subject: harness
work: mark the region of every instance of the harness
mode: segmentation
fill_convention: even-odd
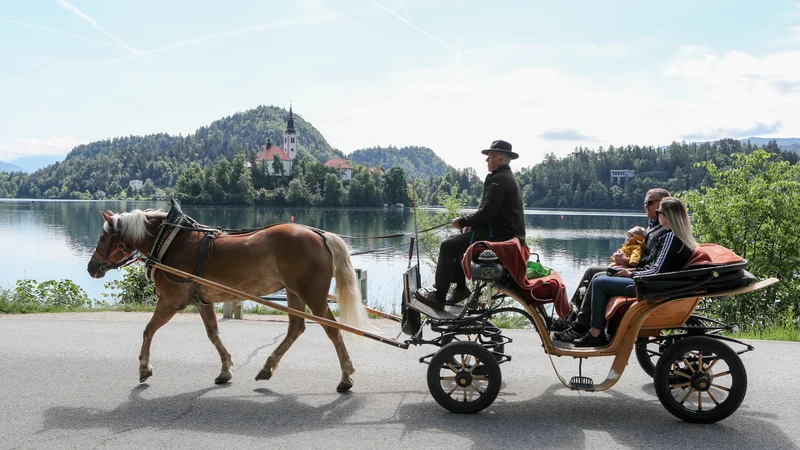
[[[195,274],[199,277],[203,276],[205,262],[210,252],[210,248],[214,240],[222,233],[221,229],[208,227],[199,223],[182,212],[179,204],[172,198],[172,206],[166,217],[160,226],[152,248],[145,263],[146,278],[152,282],[157,269],[152,263],[162,263],[161,260],[180,230],[185,229],[205,233],[195,264]],[[194,283],[193,295],[197,304],[206,305],[211,304],[202,301],[199,295],[199,283],[190,280],[180,279],[176,281],[171,279],[165,272],[164,277],[169,281],[175,283]]]

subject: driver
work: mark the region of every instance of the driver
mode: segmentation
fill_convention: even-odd
[[[482,201],[477,211],[466,216],[457,218],[452,221],[452,226],[462,232],[443,241],[440,248],[433,289],[420,289],[415,294],[420,301],[436,309],[443,309],[445,304],[454,305],[467,298],[470,294],[460,262],[464,253],[471,244],[478,241],[505,241],[516,237],[524,243],[525,233],[522,192],[509,165],[510,161],[518,158],[518,154],[512,151],[512,144],[502,140],[495,140],[489,148],[481,151],[487,156],[486,160],[490,173],[486,176]],[[452,294],[446,298],[451,282],[455,282],[456,286]],[[465,228],[471,228],[471,232]]]

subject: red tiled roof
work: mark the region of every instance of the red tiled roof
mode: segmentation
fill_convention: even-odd
[[[381,168],[377,167],[370,167],[369,170],[370,175],[375,174],[376,174],[380,176],[384,176],[386,174],[385,173]]]
[[[273,146],[268,149],[263,150],[256,158],[256,163],[262,160],[266,160],[270,163],[273,159],[275,154],[279,155],[280,159],[286,161],[291,159],[287,153],[281,148],[277,146]]]
[[[329,161],[325,163],[325,166],[332,167],[336,167],[340,169],[353,169],[353,166],[351,165],[346,161],[340,158],[334,158],[329,160]]]

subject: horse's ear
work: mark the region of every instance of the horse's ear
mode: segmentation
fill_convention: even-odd
[[[110,224],[108,225],[113,225],[113,223],[112,214],[108,214],[105,212],[101,210],[101,214],[106,222]]]

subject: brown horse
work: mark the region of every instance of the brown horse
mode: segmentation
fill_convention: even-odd
[[[281,224],[240,234],[220,233],[204,256],[199,257],[204,260],[203,277],[253,295],[268,295],[285,287],[289,307],[303,311],[307,305],[313,314],[335,321],[326,301],[332,278],[336,277],[336,294],[342,322],[361,329],[369,329],[367,314],[360,301],[361,297],[347,246],[339,236],[295,224]],[[232,378],[233,360],[220,340],[214,303],[241,300],[210,288],[184,282],[177,277],[156,269],[153,277],[158,298],[154,313],[143,333],[143,342],[139,359],[140,383],[152,376],[152,368],[149,363],[150,347],[154,333],[177,313],[191,304],[198,308],[209,338],[219,352],[223,367],[215,383],[226,383]],[[164,224],[167,213],[161,210],[136,210],[122,214],[101,212],[104,219],[103,231],[87,269],[92,278],[102,278],[107,270],[123,265],[132,259],[136,250],[148,258],[160,228]],[[193,274],[205,235],[202,231],[180,229],[160,261],[164,264]],[[270,379],[284,354],[305,329],[304,318],[289,315],[289,329],[283,340],[267,359],[255,380]],[[323,327],[337,351],[342,373],[337,392],[349,391],[353,384],[352,375],[355,371],[339,330],[328,327]]]

